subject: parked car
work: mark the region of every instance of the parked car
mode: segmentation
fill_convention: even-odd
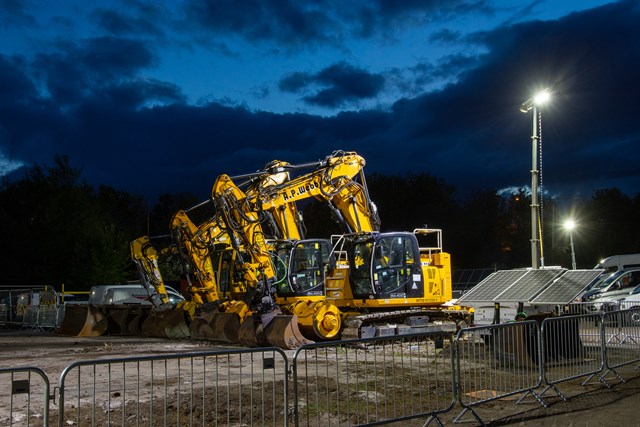
[[[89,299],[90,303],[97,306],[104,305],[129,304],[134,304],[151,305],[150,296],[146,288],[141,284],[128,284],[126,285],[105,285],[92,287]],[[174,304],[185,299],[182,295],[172,287],[166,286],[167,295],[171,303]]]
[[[609,301],[622,298],[634,291],[636,287],[640,285],[640,268],[625,270],[620,270],[606,277],[584,293],[580,299],[584,302],[595,302],[595,300],[604,301]]]
[[[622,255],[614,255],[601,260],[598,263],[594,268],[596,269],[603,268],[609,272],[613,272],[621,270],[628,270],[636,267],[640,267],[640,254],[626,254]]]

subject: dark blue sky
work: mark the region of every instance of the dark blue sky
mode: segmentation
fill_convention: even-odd
[[[294,0],[92,1],[41,2],[33,0],[0,1],[0,175],[18,176],[21,167],[51,164],[55,154],[66,155],[92,185],[101,183],[146,196],[152,204],[159,193],[188,191],[205,198],[220,173],[237,174],[255,171],[274,158],[297,164],[320,159],[337,149],[356,151],[367,159],[367,173],[430,173],[455,186],[461,196],[482,189],[526,186],[530,183],[532,114],[522,114],[517,107],[537,89],[549,86],[554,99],[542,112],[542,167],[544,190],[560,198],[589,197],[594,189],[616,187],[633,196],[640,190],[640,117],[638,79],[640,72],[640,4],[636,1],[559,1],[479,0],[354,1]]]

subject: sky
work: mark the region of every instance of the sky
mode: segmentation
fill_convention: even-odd
[[[206,199],[218,175],[254,172],[275,159],[297,164],[319,160],[336,150],[355,151],[366,159],[365,172],[398,175],[428,173],[455,187],[460,198],[488,189],[529,187],[531,181],[533,112],[521,113],[518,107],[538,90],[548,87],[553,97],[540,111],[541,154],[539,159],[543,191],[560,200],[592,196],[594,189],[617,188],[632,196],[640,191],[640,2],[633,0],[403,0],[242,0],[62,0],[54,2],[31,0],[0,1],[0,174],[14,180],[32,165],[51,166],[56,155],[65,155],[91,185],[103,184],[146,197],[151,205],[162,193],[189,192]]]

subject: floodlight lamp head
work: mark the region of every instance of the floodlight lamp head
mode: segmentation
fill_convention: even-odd
[[[575,227],[576,226],[575,221],[571,220],[573,219],[569,219],[564,222],[564,228],[569,231],[572,231]]]
[[[528,113],[533,107],[533,99],[531,98],[523,102],[520,107],[520,111],[524,113]]]
[[[540,106],[548,102],[551,96],[549,90],[544,89],[522,103],[520,107],[520,112],[527,113],[532,110],[534,106]]]
[[[533,103],[538,106],[542,105],[549,101],[551,95],[550,95],[549,91],[545,89],[545,90],[541,91],[534,95],[533,99]]]

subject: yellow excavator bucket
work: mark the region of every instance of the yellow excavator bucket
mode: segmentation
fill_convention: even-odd
[[[76,336],[101,336],[108,330],[108,321],[106,315],[99,309],[91,304],[66,304],[63,321],[58,330],[57,333],[61,335]]]

